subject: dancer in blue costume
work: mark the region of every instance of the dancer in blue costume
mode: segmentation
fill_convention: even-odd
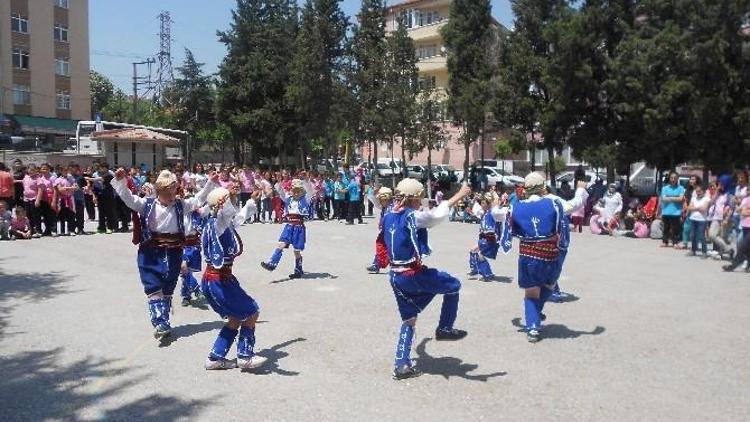
[[[500,207],[499,200],[495,200],[491,194],[487,193],[481,196],[479,201],[481,209],[477,216],[480,220],[479,231],[479,238],[477,244],[469,251],[469,262],[470,270],[468,274],[470,276],[480,275],[484,281],[489,281],[493,279],[494,275],[487,259],[496,259],[499,248],[499,239],[502,227],[500,223],[503,222],[508,209]]]
[[[410,358],[410,352],[413,341],[417,316],[439,294],[443,295],[443,300],[440,318],[435,334],[436,340],[459,340],[466,336],[468,332],[454,328],[458,308],[460,281],[448,273],[424,266],[421,259],[431,252],[427,242],[427,229],[433,227],[447,219],[451,207],[472,191],[465,184],[453,197],[430,210],[420,209],[423,192],[423,185],[414,179],[407,178],[398,183],[392,211],[384,215],[382,226],[383,241],[390,261],[390,280],[402,322],[398,339],[393,377],[398,380],[417,376],[421,373],[415,368]]]
[[[545,193],[544,197],[559,201],[562,203],[566,218],[569,224],[570,215],[574,212],[585,206],[587,200],[589,195],[586,189],[587,181],[578,181],[574,198],[569,201],[563,199],[553,194],[549,193],[549,189],[545,188]],[[559,274],[555,284],[554,290],[550,296],[549,301],[556,302],[564,302],[569,296],[568,294],[560,290],[559,281]],[[567,248],[560,251],[558,258],[561,270],[569,249]]]
[[[295,259],[295,272],[289,275],[290,279],[300,278],[304,276],[303,267],[303,260],[302,253],[305,247],[306,241],[306,228],[304,222],[310,215],[310,207],[307,199],[305,186],[302,180],[295,178],[292,182],[292,196],[285,199],[284,216],[286,222],[285,226],[280,236],[278,245],[268,260],[260,263],[262,267],[269,271],[275,270],[281,259],[284,250],[291,245],[294,249]]]
[[[526,198],[511,205],[504,223],[501,244],[504,252],[508,253],[512,247],[512,237],[520,238],[520,249],[518,267],[518,285],[525,290],[524,303],[526,331],[528,341],[535,342],[541,340],[542,324],[542,312],[544,305],[554,290],[555,284],[560,274],[562,262],[559,258],[561,251],[567,250],[569,237],[569,227],[562,202],[556,199],[542,197],[544,186],[544,177],[538,173],[531,173],[525,179],[524,183]]]
[[[139,245],[137,257],[137,262],[141,280],[147,298],[151,322],[154,328],[154,337],[161,340],[171,333],[170,315],[172,297],[180,272],[185,238],[184,215],[193,211],[202,206],[210,192],[218,186],[218,174],[212,174],[207,184],[195,197],[183,200],[177,198],[177,178],[166,169],[160,173],[155,183],[157,198],[141,198],[131,193],[127,186],[126,171],[120,167],[111,183],[114,189],[125,204],[140,215],[140,233],[137,240]]]
[[[202,246],[205,254],[206,266],[201,285],[202,292],[211,308],[227,321],[220,331],[209,354],[204,366],[208,370],[232,369],[238,367],[242,369],[252,369],[263,365],[267,359],[255,354],[255,329],[260,309],[256,301],[246,293],[232,273],[233,262],[243,252],[243,246],[236,229],[244,222],[244,217],[238,215],[238,202],[236,197],[232,197],[226,188],[218,188],[207,197],[210,213],[206,220],[202,236]],[[237,359],[227,359],[226,355],[234,342],[237,337]]]
[[[379,235],[376,241],[376,253],[371,265],[367,267],[367,271],[372,274],[378,274],[381,267],[379,263],[381,260],[384,264],[388,262],[388,256],[386,251],[382,248],[377,248],[377,245],[382,245],[382,229],[383,217],[392,209],[392,189],[385,187],[380,187],[377,192],[374,207],[380,211],[380,216],[378,224]],[[384,268],[388,265],[386,265],[381,268]]]
[[[190,305],[193,297],[197,300],[201,298],[200,286],[193,273],[202,271],[202,259],[201,254],[200,239],[203,223],[202,209],[199,209],[185,214],[185,220],[184,225],[186,233],[185,244],[183,251],[181,270],[181,288],[180,292],[182,300],[181,305],[185,307]]]

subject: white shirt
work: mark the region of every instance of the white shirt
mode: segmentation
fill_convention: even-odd
[[[179,233],[179,226],[174,203],[167,206],[160,203],[157,198],[155,202],[155,207],[153,217],[148,222],[148,227],[150,231],[154,233],[175,234]],[[118,194],[123,202],[131,209],[139,213],[143,213],[146,205],[146,198],[141,198],[132,194],[127,185],[127,180],[124,178],[120,180],[113,179],[111,183],[113,188]],[[204,204],[208,195],[217,185],[209,181],[203,189],[197,193],[195,197],[181,200],[183,204],[183,210],[186,215],[195,210]]]
[[[699,208],[699,210],[693,211],[689,214],[689,219],[693,221],[706,221],[707,212],[710,202],[710,198],[708,194],[704,193],[703,197],[699,199],[694,192],[690,202],[690,206],[695,208]]]
[[[569,201],[563,199],[553,194],[548,194],[544,197],[555,200],[559,200],[563,206],[564,212],[569,215],[578,210],[584,206],[587,200],[589,195],[585,188],[577,188],[575,192],[574,198]]]
[[[446,200],[439,205],[431,209],[415,210],[416,227],[421,228],[431,228],[436,226],[447,219],[447,218],[450,213],[450,209]]]

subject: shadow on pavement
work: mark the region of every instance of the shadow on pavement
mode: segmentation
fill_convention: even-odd
[[[581,331],[569,329],[567,326],[560,324],[544,324],[542,332],[542,339],[574,339],[586,335],[599,335],[605,332],[605,328],[601,326],[596,326],[592,331]],[[521,322],[521,318],[513,318],[511,322],[513,326],[519,329],[518,332],[525,331],[525,327]]]
[[[15,307],[27,302],[35,303],[45,301],[63,294],[67,294],[76,292],[65,285],[69,277],[60,272],[51,272],[43,273],[37,272],[8,274],[0,269],[0,334],[5,334],[4,331],[8,324],[7,318]],[[11,304],[12,301],[21,302],[17,304]]]
[[[251,373],[261,375],[277,374],[284,376],[296,376],[300,373],[295,371],[290,371],[280,368],[278,361],[290,355],[288,353],[281,350],[295,343],[305,341],[308,339],[299,337],[276,345],[270,348],[264,349],[257,354],[268,359],[267,363],[263,367],[250,371]]]
[[[513,277],[495,275],[490,281],[494,282],[505,283],[512,283],[514,279],[513,278]]]
[[[194,417],[200,413],[200,409],[211,402],[211,398],[200,400],[187,400],[154,392],[138,399],[121,401],[117,407],[99,408],[100,401],[104,398],[115,397],[132,388],[140,392],[139,382],[145,378],[130,376],[126,379],[112,380],[112,378],[126,375],[129,369],[108,369],[117,364],[112,360],[89,357],[70,363],[60,363],[63,348],[43,351],[27,351],[0,358],[0,399],[3,403],[3,420],[80,420],[84,419],[107,420],[141,420],[148,419],[169,421]]]
[[[416,347],[417,359],[417,368],[425,374],[437,375],[442,376],[446,379],[453,377],[458,377],[473,381],[487,382],[489,378],[503,376],[508,373],[504,371],[487,374],[469,374],[479,368],[478,365],[465,363],[460,359],[453,357],[434,357],[429,355],[426,350],[426,344],[432,339],[426,338]]]
[[[160,342],[159,347],[167,347],[181,338],[185,338],[197,334],[209,331],[219,330],[226,323],[223,321],[207,321],[202,323],[192,324],[187,324],[174,327],[173,328],[170,336]]]

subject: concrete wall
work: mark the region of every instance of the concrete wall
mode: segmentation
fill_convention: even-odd
[[[70,59],[71,118],[75,120],[86,120],[91,118],[91,102],[89,82],[90,57],[89,48],[89,27],[88,23],[89,17],[88,0],[69,0],[69,11],[70,43],[69,47]]]

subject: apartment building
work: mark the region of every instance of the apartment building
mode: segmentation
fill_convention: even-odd
[[[76,121],[90,119],[88,0],[1,0],[0,5],[0,110],[1,131],[15,135],[40,139],[48,142],[74,134]]]

